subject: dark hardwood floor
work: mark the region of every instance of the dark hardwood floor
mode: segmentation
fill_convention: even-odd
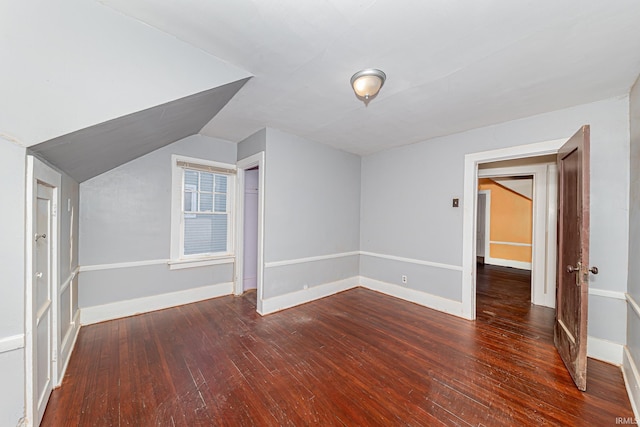
[[[240,297],[229,296],[119,320],[83,327],[61,388],[53,391],[42,426],[302,426],[307,425],[382,426],[481,425],[485,426],[544,425],[593,426],[616,425],[616,417],[633,417],[619,368],[589,359],[588,392],[577,391],[555,350],[552,342],[553,310],[529,305],[528,275],[515,270],[485,266],[479,272],[478,295],[478,321],[471,322],[360,288],[264,317],[255,314],[255,293]]]

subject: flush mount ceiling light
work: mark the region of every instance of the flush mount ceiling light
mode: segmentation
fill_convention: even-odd
[[[359,98],[368,106],[369,101],[376,96],[386,80],[386,74],[380,70],[376,69],[365,69],[354,74],[351,78],[351,84],[356,95]]]

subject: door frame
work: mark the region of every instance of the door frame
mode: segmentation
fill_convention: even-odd
[[[476,234],[478,175],[478,165],[482,163],[533,157],[555,154],[568,138],[559,139],[524,145],[466,154],[464,163],[463,200],[463,231],[462,254],[462,317],[472,320],[476,319]]]
[[[34,266],[35,255],[34,232],[36,228],[37,188],[38,182],[52,187],[52,221],[50,233],[51,256],[50,260],[51,300],[52,317],[51,322],[51,378],[52,386],[58,384],[58,333],[59,298],[58,291],[59,287],[58,266],[59,232],[60,223],[58,211],[60,203],[61,174],[34,156],[28,154],[27,159],[26,203],[26,217],[25,238],[26,242],[25,267],[25,402],[26,426],[33,426],[37,415],[37,395],[34,391],[35,384],[34,367],[37,362],[33,344],[35,339],[33,327],[37,313],[33,313],[33,278],[35,273]]]
[[[265,152],[263,151],[258,153],[237,162],[237,179],[236,183],[237,187],[236,208],[236,231],[235,236],[236,240],[235,267],[234,294],[239,295],[243,293],[244,240],[244,220],[245,172],[248,169],[258,166],[258,219],[257,278],[257,293],[256,310],[259,314],[263,315],[263,289],[264,267],[264,224],[265,200],[264,196],[265,192]]]

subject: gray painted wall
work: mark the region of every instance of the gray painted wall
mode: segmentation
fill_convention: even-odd
[[[592,278],[591,287],[625,293],[627,286],[628,247],[629,149],[628,97],[620,97],[491,126],[377,153],[362,159],[361,251],[366,251],[458,266],[462,266],[462,208],[451,208],[451,198],[463,196],[464,154],[569,137],[584,124],[591,124],[591,264],[600,267],[600,274]],[[623,300],[590,296],[589,335],[619,343],[625,343],[626,327],[626,309]],[[461,290],[461,282],[459,274],[448,273],[441,279],[427,271],[417,271],[418,277],[408,277],[407,287],[457,300]],[[363,258],[360,275],[379,280],[396,280],[392,283],[400,284],[400,277],[385,277],[375,263]],[[392,267],[398,272],[413,268],[408,265]]]
[[[0,137],[0,193],[4,201],[10,201],[11,210],[7,208],[0,210],[0,234],[2,241],[0,248],[0,257],[2,261],[2,278],[0,285],[0,340],[17,335],[24,334],[25,252],[25,192],[26,152],[25,148]],[[0,377],[2,381],[0,388],[0,425],[13,426],[18,425],[18,421],[24,414],[24,347],[11,351],[0,353]]]
[[[360,186],[360,157],[269,128],[266,133],[265,204],[265,230],[264,255],[265,263],[355,251],[359,250]],[[317,263],[304,263],[310,270],[301,269],[299,264],[265,269],[264,297],[268,298],[303,289],[304,285],[312,286],[358,275],[358,260],[337,258]],[[319,279],[314,279],[309,271],[317,271],[313,267],[320,264],[325,271]]]
[[[216,284],[231,282],[233,278],[233,263],[219,265],[173,270],[169,270],[167,264],[150,265],[82,272],[80,276],[80,306],[84,308],[151,296],[193,289]]]
[[[629,238],[629,263],[628,294],[636,303],[640,303],[640,77],[631,90],[630,99],[630,131],[631,135],[630,160],[630,188],[629,221],[630,225]],[[636,364],[640,363],[640,315],[629,304],[627,314],[627,346]]]
[[[234,164],[236,160],[236,144],[195,134],[125,164],[85,182],[80,185],[80,262],[82,266],[153,260],[165,260],[170,258],[171,172],[171,155],[176,154]],[[233,270],[229,264],[169,271],[168,266],[164,265],[143,266],[120,269],[107,269],[82,272],[79,278],[79,306],[86,307],[233,281]]]
[[[266,142],[267,130],[268,129],[264,128],[253,134],[242,141],[237,145],[237,159],[241,160],[251,156],[255,154],[266,150]]]
[[[164,259],[168,259],[170,255],[171,173],[171,155],[176,154],[234,164],[236,160],[236,144],[195,134],[125,164],[80,184],[80,262],[82,266],[125,262]]]

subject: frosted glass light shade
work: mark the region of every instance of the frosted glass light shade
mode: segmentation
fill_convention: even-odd
[[[376,96],[386,80],[386,74],[380,70],[374,69],[367,69],[358,72],[351,77],[351,84],[356,95],[367,103],[372,98]]]

